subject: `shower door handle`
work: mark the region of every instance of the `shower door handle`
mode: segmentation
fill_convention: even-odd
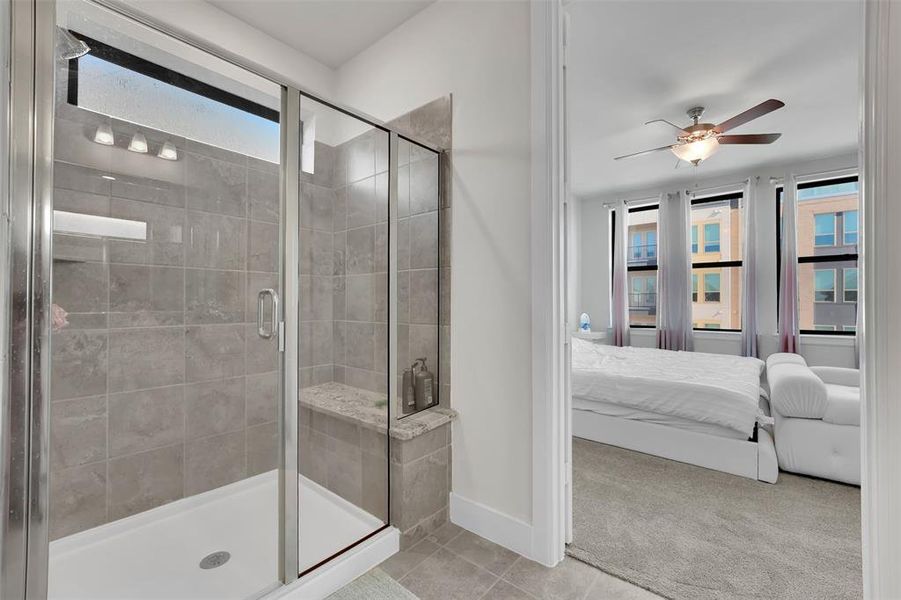
[[[261,290],[258,294],[257,317],[258,334],[261,338],[270,339],[276,334],[278,326],[278,312],[279,300],[278,293],[270,288]],[[271,317],[268,331],[266,328],[264,321],[265,306],[267,297],[270,299],[271,311]]]

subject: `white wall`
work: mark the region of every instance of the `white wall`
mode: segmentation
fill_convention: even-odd
[[[287,83],[329,99],[334,97],[336,73],[325,65],[254,28],[203,0],[115,0],[120,4],[186,35],[195,40],[201,40],[228,54],[237,56],[268,71],[280,74]]]
[[[525,2],[470,2],[440,1],[426,9],[339,69],[338,96],[342,102],[387,121],[447,93],[453,93],[453,153],[451,383],[452,406],[461,414],[453,429],[453,493],[526,523],[531,522],[530,231],[530,70],[529,5]]]
[[[610,248],[610,225],[609,212],[602,201],[579,201],[580,206],[578,258],[579,274],[578,291],[574,290],[580,299],[577,308],[577,313],[586,312],[590,317],[593,331],[606,331],[610,326],[610,267],[611,263]]]
[[[751,207],[757,220],[758,278],[758,318],[760,355],[764,357],[777,350],[776,245],[775,217],[776,205],[775,188],[770,182],[771,177],[783,178],[792,173],[800,175],[853,167],[857,165],[857,153],[853,152],[830,157],[808,160],[786,165],[770,165],[705,180],[700,178],[695,185],[675,184],[663,184],[611,195],[600,194],[594,197],[581,199],[581,310],[590,312],[593,330],[605,331],[609,326],[610,238],[607,230],[609,225],[608,210],[602,205],[618,198],[635,199],[657,196],[664,190],[698,189],[734,183],[749,177],[759,177],[757,184],[756,205]],[[844,337],[802,336],[802,353],[811,364],[854,367],[855,362],[853,339]],[[724,332],[696,332],[696,351],[738,354],[740,350],[739,334]],[[654,346],[653,331],[632,330],[633,345]]]

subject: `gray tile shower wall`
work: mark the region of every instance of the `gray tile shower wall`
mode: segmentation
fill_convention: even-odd
[[[51,478],[51,538],[58,538],[275,468],[277,455],[276,350],[274,342],[260,339],[256,332],[256,292],[263,287],[277,287],[277,233],[279,190],[277,165],[143,128],[151,152],[139,155],[125,149],[136,126],[63,104],[58,105],[55,146],[55,210],[147,222],[146,241],[58,234],[54,235],[54,303],[66,311],[68,324],[52,333]],[[110,124],[116,136],[114,147],[93,143],[94,131],[100,123]],[[154,154],[165,140],[177,146],[178,161],[164,161]],[[331,334],[331,294],[328,286],[327,327],[318,327]],[[326,227],[329,252],[313,251],[317,255],[331,255],[331,222]],[[322,361],[330,375],[330,355]]]
[[[333,291],[334,347],[333,351],[334,381],[359,388],[382,393],[387,391],[388,253],[388,133],[372,129],[335,147],[335,169],[333,179],[335,199],[333,221]]]
[[[452,164],[451,160],[452,138],[452,97],[448,95],[428,103],[389,122],[390,127],[412,138],[424,141],[444,150],[437,165],[429,160],[429,154],[419,151],[411,143],[401,148],[399,176],[398,269],[399,372],[419,356],[428,356],[431,369],[439,380],[439,397],[442,405],[451,409],[450,378],[451,343],[450,338]],[[437,193],[439,182],[442,187],[439,206]],[[440,363],[435,360],[436,349]]]

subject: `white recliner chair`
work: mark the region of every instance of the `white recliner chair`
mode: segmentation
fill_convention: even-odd
[[[852,484],[860,485],[860,391],[859,370],[834,367],[808,367],[804,358],[796,354],[778,353],[768,356],[766,373],[770,391],[770,402],[774,420],[774,438],[779,467],[783,470]]]

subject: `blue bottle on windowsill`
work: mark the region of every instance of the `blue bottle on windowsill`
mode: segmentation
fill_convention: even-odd
[[[579,328],[580,332],[587,333],[591,332],[591,324],[589,315],[586,313],[582,313],[580,317]]]

